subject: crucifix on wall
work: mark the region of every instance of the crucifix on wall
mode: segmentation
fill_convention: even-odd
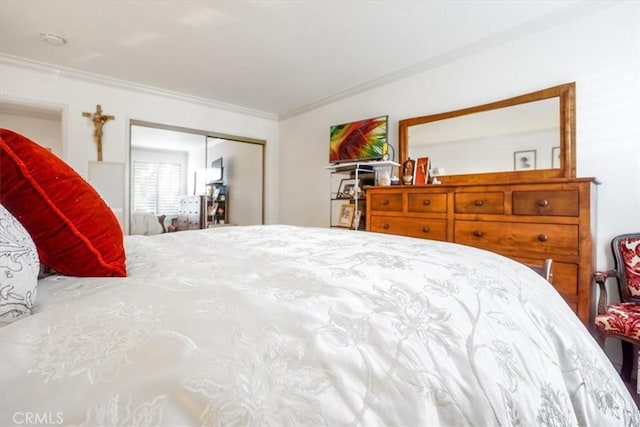
[[[91,118],[93,122],[95,128],[94,133],[94,138],[96,142],[97,148],[97,160],[102,162],[102,138],[103,132],[102,130],[103,126],[107,121],[116,119],[113,115],[106,115],[102,114],[102,109],[99,103],[96,107],[96,113],[83,112],[81,116]]]

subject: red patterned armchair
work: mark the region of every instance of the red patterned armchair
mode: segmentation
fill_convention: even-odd
[[[610,337],[620,339],[622,344],[622,364],[621,375],[624,381],[629,381],[633,365],[633,346],[640,346],[640,233],[616,236],[611,243],[616,269],[605,272],[595,272],[595,282],[599,285],[600,295],[598,302],[598,312],[595,318],[595,329],[596,337],[601,346],[604,346],[605,338]],[[610,304],[605,283],[608,278],[616,278],[620,299],[619,303]]]

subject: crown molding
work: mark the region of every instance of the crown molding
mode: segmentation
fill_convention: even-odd
[[[156,95],[228,111],[270,120],[281,121],[293,117],[358,94],[411,76],[438,67],[466,56],[473,55],[478,53],[535,33],[540,32],[598,11],[624,3],[624,1],[596,0],[589,1],[581,0],[572,5],[564,7],[549,14],[538,17],[522,24],[468,44],[397,71],[366,82],[287,111],[271,113],[168,90],[72,69],[0,53],[0,64],[7,63],[37,70],[57,76],[61,75],[72,79],[79,80]]]
[[[428,59],[406,67],[395,72],[390,73],[318,100],[279,114],[277,119],[284,120],[308,112],[332,103],[358,94],[417,74],[481,52],[545,30],[549,29],[621,3],[620,1],[580,1],[575,4],[536,18],[515,27],[510,28]]]
[[[58,66],[42,62],[0,53],[0,64],[8,64],[56,76],[60,76],[75,80],[98,84],[115,88],[125,89],[135,91],[141,93],[150,94],[192,103],[204,106],[247,115],[270,120],[279,120],[276,114],[239,106],[177,92],[167,90],[155,87],[118,79],[106,76],[72,69]]]

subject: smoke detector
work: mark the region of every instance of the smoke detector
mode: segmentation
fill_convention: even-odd
[[[40,34],[43,40],[49,44],[55,46],[62,46],[67,43],[66,39],[58,35],[51,33],[42,33]]]

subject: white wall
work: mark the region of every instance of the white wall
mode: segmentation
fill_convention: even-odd
[[[188,164],[186,175],[187,185],[186,195],[205,194],[206,189],[203,185],[199,185],[202,177],[201,173],[206,167],[206,142],[207,138],[205,136],[197,135],[203,141],[199,144],[190,144],[187,152]],[[197,179],[199,183],[195,183]],[[200,178],[196,178],[197,175]]]
[[[431,161],[431,167],[445,169],[445,175],[470,174],[494,171],[513,171],[515,166],[515,152],[534,151],[533,156],[532,169],[547,169],[552,168],[552,148],[559,145],[559,128],[555,130],[543,130],[516,134],[500,135],[464,140],[452,141],[435,144],[416,145],[410,131],[409,138],[411,145],[409,156],[413,159],[420,157],[429,157]],[[477,159],[482,159],[481,163]]]
[[[0,113],[0,127],[12,130],[51,150],[55,154],[59,157],[63,157],[62,148],[62,142],[61,117],[57,118],[43,118],[12,114]]]
[[[597,264],[600,269],[610,266],[609,241],[615,235],[627,232],[640,231],[640,78],[640,2],[625,2],[576,19],[572,22],[446,64],[367,91],[282,121],[280,125],[281,164],[280,179],[280,220],[285,223],[315,226],[327,226],[329,222],[329,177],[325,167],[328,162],[329,128],[332,124],[389,114],[391,143],[397,147],[397,124],[400,119],[438,113],[482,104],[570,82],[576,81],[577,123],[577,176],[582,177],[595,177],[602,183],[598,188]]]
[[[103,131],[103,161],[128,163],[129,149],[129,120],[139,120],[232,135],[248,137],[267,141],[265,153],[267,166],[265,179],[266,209],[266,223],[273,223],[277,220],[278,178],[278,124],[276,120],[224,109],[203,103],[171,96],[158,92],[144,91],[108,82],[98,84],[97,79],[81,79],[59,70],[22,64],[12,60],[1,60],[0,65],[0,99],[14,102],[39,105],[63,105],[63,159],[86,179],[89,160],[96,160],[96,150],[93,138],[93,126],[90,120],[82,116],[82,112],[94,112],[97,104],[101,104],[104,114],[114,115],[116,119],[106,122]],[[127,188],[126,201],[130,197]]]
[[[228,219],[229,223],[235,225],[254,225],[262,223],[262,188],[259,184],[262,178],[263,170],[263,145],[226,140],[218,141],[209,138],[207,159],[210,165],[213,160],[222,157],[224,172],[223,180],[228,187],[227,201]]]

